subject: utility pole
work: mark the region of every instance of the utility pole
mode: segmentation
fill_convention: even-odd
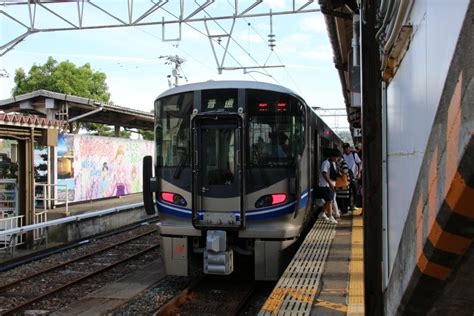
[[[187,82],[188,81],[183,71],[181,66],[186,60],[183,58],[177,55],[169,55],[165,56],[159,56],[160,59],[164,58],[166,60],[165,64],[174,66],[171,75],[167,75],[169,87],[171,88],[179,85],[179,80],[180,78],[184,78]],[[174,85],[172,82],[170,77],[174,77]]]

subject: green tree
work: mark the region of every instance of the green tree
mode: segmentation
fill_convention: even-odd
[[[106,81],[106,77],[105,73],[92,70],[91,65],[87,63],[82,66],[77,66],[73,63],[67,60],[58,63],[54,58],[50,56],[44,65],[33,65],[27,75],[23,68],[16,69],[14,78],[15,86],[12,91],[13,96],[19,95],[41,89],[93,99],[106,102],[110,102],[110,95]],[[103,124],[91,123],[84,123],[80,126],[84,128],[91,134],[105,136],[113,136],[114,132],[111,127]],[[121,131],[121,137],[130,137],[130,133],[125,131]],[[77,128],[73,131],[78,132],[80,128]]]
[[[52,57],[50,56],[44,65],[33,65],[27,75],[23,68],[16,69],[14,80],[16,84],[12,92],[14,96],[30,92],[41,89],[49,90],[55,92],[80,96],[106,102],[110,101],[110,95],[106,81],[106,77],[105,73],[91,70],[91,65],[87,63],[79,67],[67,60],[59,63]]]
[[[148,130],[138,129],[138,133],[141,134],[144,140],[149,140],[153,141],[154,139],[154,134],[153,130]]]
[[[89,130],[91,135],[105,136],[110,137],[115,137],[115,129],[112,127],[108,125],[96,123],[84,123],[85,127]],[[123,129],[121,129],[119,133],[119,137],[126,138],[130,138],[131,134],[131,132]]]

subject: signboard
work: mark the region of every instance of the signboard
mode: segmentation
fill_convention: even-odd
[[[353,133],[354,137],[362,137],[362,129],[360,128],[354,128]]]

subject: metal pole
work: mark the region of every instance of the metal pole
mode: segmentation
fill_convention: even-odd
[[[29,225],[34,224],[34,212],[35,190],[34,167],[34,128],[30,128],[30,138],[25,142],[26,146],[25,154],[26,156],[25,162],[26,168],[25,190],[26,194],[25,201],[26,224]],[[26,236],[26,242],[29,248],[33,245],[33,233],[29,232]]]
[[[378,0],[367,0],[362,2],[363,21],[361,29],[362,46],[361,63],[362,120],[364,156],[363,179],[364,253],[365,311],[366,315],[384,315],[384,299],[382,289],[382,271],[383,263],[382,246],[383,242],[382,225],[382,210],[383,206],[382,199],[382,132],[382,119],[380,87],[381,83],[379,47],[375,37],[377,24],[376,17]]]
[[[68,119],[68,123],[78,120],[83,118],[94,114],[99,112],[103,110],[103,109],[102,105],[100,108],[93,110],[89,112],[85,113],[81,115],[76,116],[72,118]]]

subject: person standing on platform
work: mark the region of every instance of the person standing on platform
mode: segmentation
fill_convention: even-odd
[[[338,159],[337,164],[339,173],[336,182],[336,199],[338,208],[341,214],[346,214],[350,207],[350,194],[349,196],[350,184],[349,168],[342,155]]]
[[[334,151],[341,153],[337,150],[330,150],[329,157],[322,162],[320,170],[319,179],[319,185],[318,189],[316,193],[316,198],[324,199],[323,211],[322,218],[330,223],[337,224],[336,219],[331,215],[332,209],[332,205],[335,195],[335,181],[337,177],[337,172],[335,168],[334,163],[339,155]]]
[[[359,185],[359,181],[362,175],[362,162],[357,153],[353,152],[350,147],[349,143],[343,143],[343,150],[344,152],[343,157],[348,165],[351,178],[351,194],[354,198],[354,202],[355,206],[361,206],[361,199]],[[355,207],[351,205],[352,211]]]

